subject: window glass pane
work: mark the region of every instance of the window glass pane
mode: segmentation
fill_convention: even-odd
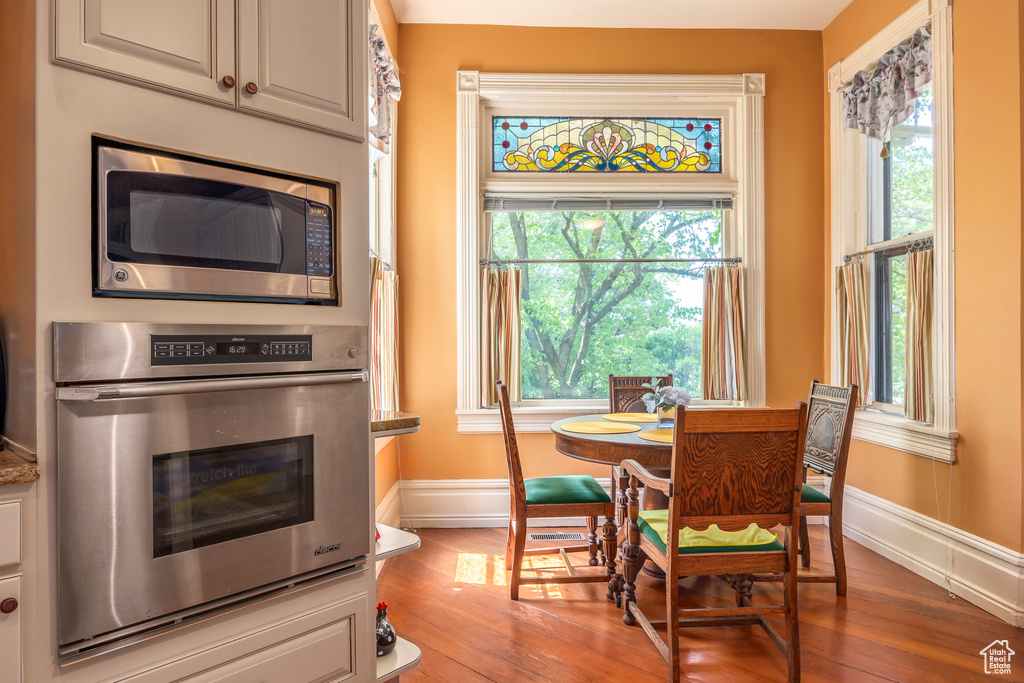
[[[675,375],[675,384],[699,396],[703,281],[703,264],[697,263],[571,263],[523,264],[523,313],[522,370],[524,399],[608,398],[608,375]],[[691,211],[571,212],[496,212],[492,213],[493,257],[499,259],[524,259],[715,258],[721,256],[722,210]]]
[[[494,116],[492,120],[492,171],[499,172],[688,172],[721,173],[721,119],[687,118],[605,118]]]
[[[891,332],[890,336],[891,356],[891,403],[903,406],[904,400],[906,365],[905,361],[906,339],[907,295],[907,259],[906,254],[888,259],[891,286],[890,299]]]
[[[934,226],[933,192],[934,188],[934,159],[932,99],[930,90],[914,100],[915,111],[907,120],[893,128],[891,132],[890,155],[888,159],[890,180],[889,240],[932,230]]]
[[[378,207],[379,181],[377,160],[374,156],[371,147],[371,152],[369,170],[369,200],[368,204],[369,214],[368,218],[369,232],[369,248],[371,252],[379,254],[378,221],[377,211]]]
[[[897,256],[879,253],[875,262],[876,311],[875,330],[875,401],[902,406],[904,402],[906,368],[905,363],[906,339],[907,258],[905,253]]]

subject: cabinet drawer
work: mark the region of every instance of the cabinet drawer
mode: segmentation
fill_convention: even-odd
[[[0,504],[0,568],[21,564],[21,540],[20,536],[21,526],[21,501],[12,501]]]
[[[172,662],[123,678],[117,679],[117,683],[334,683],[351,679],[358,671],[372,665],[359,650],[360,634],[369,634],[372,630],[367,593],[361,592],[317,610],[265,628],[254,630]],[[367,649],[364,638],[362,648]]]
[[[355,659],[354,614],[328,625],[283,642],[265,650],[187,679],[187,683],[262,683],[293,682],[325,683],[345,680],[351,676]]]

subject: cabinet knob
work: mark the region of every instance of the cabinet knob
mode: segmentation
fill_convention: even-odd
[[[257,85],[251,81],[246,84],[245,88],[248,93],[253,94],[257,94],[258,89]]]
[[[10,614],[16,611],[19,605],[18,600],[14,598],[8,598],[0,602],[0,613],[5,614]]]
[[[229,75],[225,75],[222,79],[222,84],[227,88],[233,88],[235,84],[235,80],[233,76]]]

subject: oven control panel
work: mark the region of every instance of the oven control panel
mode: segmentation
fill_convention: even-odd
[[[254,335],[248,336],[226,335],[150,335],[151,366],[178,365],[207,365],[231,363],[289,362],[312,361],[312,335]]]

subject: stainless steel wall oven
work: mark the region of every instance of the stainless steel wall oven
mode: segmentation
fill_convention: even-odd
[[[332,575],[364,571],[370,542],[369,421],[365,328],[186,325],[154,325],[138,323],[54,323],[54,341],[58,439],[59,639],[61,656],[74,658],[166,630],[180,621],[247,599]]]
[[[337,305],[339,301],[336,252],[339,243],[335,209],[336,187],[328,182],[283,174],[93,137],[94,188],[94,216],[93,265],[94,295],[103,296],[270,302]]]

